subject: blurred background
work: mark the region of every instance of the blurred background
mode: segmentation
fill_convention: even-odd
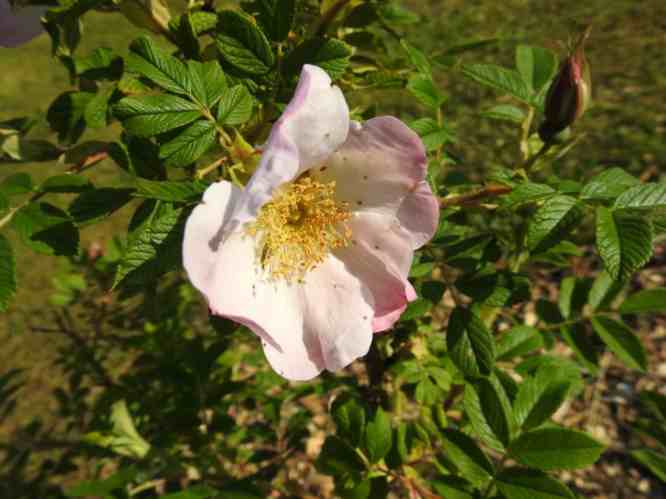
[[[621,166],[646,181],[665,181],[666,169],[666,3],[661,0],[507,0],[500,2],[480,0],[415,0],[402,2],[421,18],[419,22],[401,28],[401,34],[437,62],[437,78],[448,97],[444,119],[458,139],[447,152],[456,162],[446,174],[452,183],[461,173],[481,180],[492,166],[509,166],[517,152],[518,127],[480,117],[480,113],[503,100],[471,82],[446,63],[445,50],[472,41],[484,41],[478,48],[463,55],[464,61],[493,62],[512,67],[515,45],[522,43],[543,46],[563,55],[567,41],[589,22],[594,26],[586,51],[592,71],[593,103],[575,129],[584,136],[572,154],[558,165],[563,177],[575,179],[610,166]],[[40,256],[16,244],[19,292],[10,310],[0,320],[0,445],[10,442],[3,455],[0,447],[0,496],[51,497],[60,486],[86,477],[91,465],[77,460],[69,442],[78,409],[72,392],[83,389],[72,380],[67,365],[72,336],[47,333],[55,328],[54,309],[62,303],[63,288],[77,290],[76,282],[63,283],[57,276],[67,274],[70,263],[65,259]],[[597,401],[584,399],[570,410],[570,424],[583,424],[587,430],[619,447],[616,456],[612,449],[593,469],[562,477],[586,498],[666,498],[663,485],[644,469],[622,456],[622,445],[629,445],[628,422],[635,418],[631,395],[638,389],[661,387],[666,383],[666,319],[658,317],[639,324],[650,358],[650,374],[643,376],[620,369],[609,360],[599,379],[601,397],[610,402],[597,412],[594,421],[584,420],[584,413]],[[51,58],[49,37],[44,34],[17,50],[0,49],[0,120],[46,112],[53,98],[71,87],[66,69]],[[91,13],[86,16],[85,35],[78,52],[82,54],[104,45],[123,53],[137,32],[121,15],[113,13]],[[124,208],[103,223],[81,232],[83,251],[109,247],[112,235],[124,232],[130,212]],[[408,120],[419,116],[423,110],[406,92],[387,91],[372,94],[379,114],[393,113]],[[663,242],[649,266],[640,274],[634,287],[665,285],[666,256]],[[0,165],[0,180],[21,170],[29,173],[36,182],[52,174],[56,166],[47,162],[23,165]],[[106,185],[122,184],[121,170],[106,160],[95,167],[91,178],[103,179]],[[83,140],[104,140],[118,135],[118,129],[87,132]],[[361,91],[351,95],[351,103],[365,104],[370,97]],[[13,495],[2,495],[3,482],[15,482]],[[73,459],[63,460],[62,456],[71,451]],[[592,243],[592,233],[580,236]],[[118,358],[113,365],[122,366],[124,359]],[[36,135],[47,133],[43,124]]]

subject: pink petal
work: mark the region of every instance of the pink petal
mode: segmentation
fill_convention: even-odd
[[[353,126],[344,145],[330,158],[326,165],[312,174],[323,180],[336,180],[337,197],[350,203],[355,213],[371,212],[397,218],[402,227],[410,234],[412,249],[418,248],[431,238],[435,231],[438,223],[439,206],[425,179],[427,168],[425,149],[419,137],[400,120],[386,116],[372,119],[361,125]]]
[[[16,47],[29,41],[33,38],[42,33],[43,30],[40,19],[48,8],[40,6],[28,6],[13,10],[6,0],[0,0],[0,46],[7,47]]]
[[[411,284],[407,279],[413,256],[412,240],[410,234],[404,230],[397,219],[380,213],[364,212],[356,214],[349,224],[353,234],[354,245],[335,252],[336,256],[344,261],[352,273],[364,282],[372,296],[374,315],[372,327],[374,332],[382,331],[390,328],[397,321],[409,302],[416,298],[416,294]]]
[[[259,166],[245,188],[234,215],[224,232],[232,231],[241,224],[254,218],[261,206],[271,199],[274,190],[281,185],[294,179],[307,170],[322,163],[346,140],[349,128],[349,110],[343,95],[339,88],[333,85],[327,73],[317,66],[304,65],[294,96],[282,115],[272,128],[268,141],[264,148]]]

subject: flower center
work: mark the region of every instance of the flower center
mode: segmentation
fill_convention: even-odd
[[[257,254],[260,265],[273,279],[284,279],[290,282],[302,279],[305,274],[321,263],[332,250],[350,245],[351,239],[351,231],[347,223],[351,216],[351,212],[347,203],[335,200],[335,181],[322,183],[305,176],[283,188],[280,193],[262,207],[255,221],[246,226],[246,233],[258,238]]]

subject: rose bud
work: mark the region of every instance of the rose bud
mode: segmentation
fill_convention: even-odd
[[[590,101],[591,91],[591,81],[589,67],[584,52],[584,44],[590,32],[589,26],[580,37],[568,57],[561,62],[559,70],[548,90],[545,101],[545,118],[539,129],[539,135],[544,142],[552,142],[557,139],[557,136],[571,125],[582,115]]]

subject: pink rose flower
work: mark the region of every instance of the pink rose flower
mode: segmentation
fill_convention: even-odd
[[[289,380],[309,380],[324,370],[337,371],[368,352],[373,333],[391,328],[416,294],[407,278],[414,252],[431,238],[437,228],[439,205],[425,179],[427,165],[424,147],[418,136],[395,117],[378,117],[361,124],[350,121],[348,107],[342,93],[321,68],[305,65],[294,96],[271,132],[257,169],[243,191],[225,180],[210,186],[186,223],[183,247],[184,266],[193,285],[204,294],[212,312],[245,325],[261,338],[265,354],[275,371]]]
[[[29,41],[41,33],[43,30],[40,19],[46,11],[48,7],[36,6],[29,6],[13,9],[7,0],[0,0],[0,47],[16,47]]]

